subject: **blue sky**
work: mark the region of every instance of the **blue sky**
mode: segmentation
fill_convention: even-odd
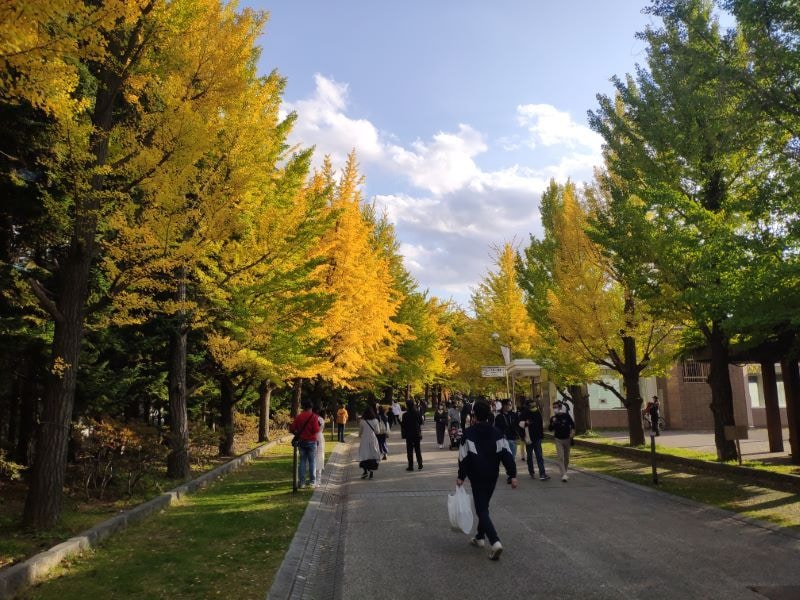
[[[244,4],[270,12],[259,69],[264,73],[277,69],[288,81],[284,101],[286,110],[297,110],[299,118],[290,141],[317,148],[318,161],[328,153],[340,168],[348,152],[355,147],[365,179],[364,198],[386,210],[396,228],[406,265],[422,288],[443,299],[452,298],[466,307],[472,289],[492,267],[492,247],[511,241],[526,246],[530,234],[541,234],[538,207],[541,193],[550,179],[588,182],[594,165],[599,164],[600,140],[586,126],[586,111],[596,108],[596,93],[612,94],[611,77],[633,72],[635,63],[645,63],[644,46],[634,35],[653,20],[640,12],[647,3],[634,0],[426,0],[385,1],[377,0],[256,0]]]

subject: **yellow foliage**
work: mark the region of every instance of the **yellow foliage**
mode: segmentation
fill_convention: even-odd
[[[361,212],[361,194],[359,187],[363,178],[359,175],[355,154],[352,152],[336,188],[330,206],[338,215],[335,225],[322,241],[328,260],[324,273],[325,289],[336,298],[325,322],[325,338],[329,340],[327,351],[328,362],[320,373],[338,385],[347,385],[360,376],[373,372],[395,353],[397,346],[408,333],[406,328],[392,320],[402,300],[393,286],[388,262],[370,243],[371,231]],[[330,182],[334,178],[329,160],[322,175]]]

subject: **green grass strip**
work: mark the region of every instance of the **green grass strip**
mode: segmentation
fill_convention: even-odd
[[[135,599],[264,598],[290,544],[310,496],[310,492],[292,493],[292,469],[291,446],[284,445],[272,448],[265,455],[231,474],[216,484],[113,538],[101,547],[66,564],[55,573],[56,578],[29,590],[22,598],[70,600],[101,599]]]

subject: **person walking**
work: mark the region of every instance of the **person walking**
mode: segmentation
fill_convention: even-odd
[[[422,422],[421,417],[414,406],[413,401],[409,400],[407,403],[407,409],[402,417],[401,428],[406,444],[408,464],[407,471],[413,471],[413,462],[414,454],[416,454],[417,464],[418,471],[423,469],[423,464],[421,450],[421,428]]]
[[[473,403],[468,397],[463,399],[462,407],[460,413],[461,422],[463,425],[463,427],[469,427],[472,423],[472,417]]]
[[[455,423],[461,428],[461,415],[460,411],[457,406],[455,401],[448,402],[448,409],[447,413],[448,417],[448,427]]]
[[[490,550],[489,555],[490,560],[498,560],[503,548],[489,513],[489,506],[496,484],[499,473],[499,466],[502,461],[512,489],[517,489],[516,465],[507,441],[500,432],[491,424],[492,412],[490,407],[486,402],[479,401],[474,404],[473,411],[476,423],[465,430],[459,450],[457,485],[462,486],[466,478],[470,480],[478,522],[477,533],[470,543],[479,548],[486,548],[487,538]]]
[[[325,427],[325,419],[326,413],[324,409],[320,409],[317,413],[320,430],[317,434],[316,466],[316,479],[317,483],[321,483],[322,479],[322,473],[324,469],[325,459],[325,437],[324,433]]]
[[[378,407],[378,432],[377,437],[380,451],[382,456],[382,460],[387,460],[388,450],[386,443],[389,431],[389,423],[385,408],[381,404]]]
[[[379,425],[379,421],[372,406],[368,405],[363,414],[359,423],[359,436],[360,440],[358,453],[359,465],[362,469],[361,479],[373,479],[374,471],[377,470],[381,455],[377,436]]]
[[[500,413],[495,416],[494,425],[503,435],[507,442],[513,458],[515,456],[517,440],[519,438],[518,425],[518,418],[516,414],[513,410],[513,405],[511,400],[505,400],[502,405]],[[510,478],[508,478],[506,483],[510,483]]]
[[[289,428],[290,432],[299,434],[298,450],[299,454],[298,479],[298,488],[303,488],[306,483],[306,472],[308,476],[307,484],[311,487],[316,487],[316,463],[317,435],[319,431],[319,425],[318,416],[312,412],[312,404],[310,400],[304,399],[301,403],[302,410],[295,418]]]
[[[337,435],[337,439],[340,443],[345,441],[345,427],[348,420],[349,416],[348,412],[343,403],[339,402],[339,407],[336,414]]]
[[[434,420],[436,431],[437,442],[439,449],[443,448],[445,432],[447,428],[447,414],[442,403],[439,403],[434,414]]]
[[[650,403],[648,403],[647,410],[650,417],[651,429],[655,436],[660,436],[659,422],[660,416],[660,405],[658,397],[654,395]]]
[[[391,425],[393,428],[395,424],[400,425],[402,413],[402,408],[395,398],[391,404],[391,408],[392,420]]]
[[[568,470],[571,442],[575,432],[575,423],[566,408],[560,402],[554,403],[554,415],[551,417],[548,429],[554,433],[554,439],[557,451],[559,468],[562,482],[568,482]]]
[[[523,430],[525,434],[524,440],[525,440],[527,464],[530,477],[535,478],[535,473],[533,461],[534,454],[538,468],[539,474],[539,479],[543,481],[551,479],[546,473],[542,449],[542,442],[544,434],[543,419],[541,412],[541,407],[538,400],[532,400],[523,411],[521,416],[520,423],[524,426]]]

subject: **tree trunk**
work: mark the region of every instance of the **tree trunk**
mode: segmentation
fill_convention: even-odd
[[[25,371],[21,386],[19,426],[16,445],[13,460],[19,464],[28,466],[32,460],[30,454],[37,404],[35,373],[35,363],[33,357],[29,354],[26,358]]]
[[[98,170],[91,178],[89,189],[76,198],[76,206],[73,211],[72,234],[68,251],[61,259],[53,302],[37,281],[31,280],[31,287],[42,305],[54,319],[54,330],[48,377],[46,377],[41,420],[37,435],[36,449],[24,511],[23,521],[26,526],[37,529],[49,529],[55,526],[60,518],[68,445],[84,326],[85,305],[88,294],[90,270],[94,256],[99,212],[103,190],[106,185],[106,175]],[[119,69],[114,68],[100,68],[92,118],[94,129],[89,141],[89,149],[94,158],[94,167],[104,167],[107,162],[110,132],[114,122],[114,112],[123,81]],[[123,42],[115,50],[125,47],[129,50],[136,45]]]
[[[85,300],[87,295],[89,270],[94,244],[94,233],[96,225],[84,222],[85,230],[79,239],[73,239],[71,249],[62,267],[63,287],[58,301],[50,367],[46,380],[42,415],[37,435],[36,450],[25,507],[23,520],[26,526],[39,530],[53,528],[60,519],[67,455],[84,323]]]
[[[763,386],[766,417],[770,452],[783,452],[784,448],[783,444],[782,433],[775,366],[773,362],[767,361],[761,363],[761,367]]]
[[[321,375],[317,375],[314,380],[313,388],[311,394],[311,398],[315,413],[319,408],[323,407],[324,393],[324,381]]]
[[[302,392],[302,386],[303,378],[294,378],[294,392],[291,405],[290,414],[292,418],[296,417],[299,412],[301,400]]]
[[[15,446],[18,440],[18,420],[19,405],[21,401],[23,381],[21,376],[17,375],[14,379],[10,397],[9,396],[8,417],[7,444],[10,447]]]
[[[628,372],[623,373],[623,380],[625,388],[625,397],[624,404],[627,411],[629,435],[629,442],[631,446],[639,446],[645,444],[645,439],[642,418],[642,399],[639,390],[639,380],[638,373],[635,369],[632,373]]]
[[[180,311],[179,321],[171,334],[168,381],[170,431],[168,436],[170,451],[167,457],[167,477],[174,479],[187,479],[190,475],[188,422],[186,377],[188,328],[184,320],[183,310]],[[176,296],[180,305],[186,301],[186,291],[185,268],[179,270],[178,285]]]
[[[575,412],[574,417],[576,428],[576,434],[583,434],[591,429],[591,418],[589,402],[589,397],[584,392],[583,386],[570,386],[570,393],[572,397]]]
[[[269,441],[269,422],[271,395],[275,387],[271,382],[266,380],[261,382],[259,389],[259,426],[258,441],[261,443]]]
[[[800,464],[800,374],[798,371],[798,363],[796,358],[781,360],[783,383],[785,391],[787,418],[790,439],[791,459],[792,464]]]
[[[709,338],[709,342],[711,353],[711,361],[709,377],[709,383],[711,387],[712,401],[710,407],[714,416],[715,432],[715,439],[718,460],[723,461],[735,460],[737,456],[735,440],[725,440],[725,426],[735,426],[733,407],[733,396],[728,367],[729,360],[728,349],[728,341],[719,324],[714,321]]]
[[[220,384],[220,432],[221,436],[220,439],[219,452],[221,456],[232,456],[234,453],[234,441],[235,437],[234,424],[234,414],[236,401],[235,394],[235,387],[231,378],[225,374],[218,377]]]

